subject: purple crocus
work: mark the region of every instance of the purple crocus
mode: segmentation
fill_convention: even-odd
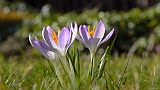
[[[77,24],[75,21],[74,26],[74,28],[71,23],[71,26],[65,27],[58,31],[58,35],[56,35],[55,31],[50,27],[48,26],[43,28],[42,34],[43,38],[43,40],[41,41],[37,39],[39,38],[35,37],[35,39],[32,39],[30,35],[29,36],[29,40],[32,46],[36,49],[44,56],[50,59],[54,59],[55,55],[55,53],[59,56],[61,57],[66,55],[66,53],[69,47],[73,42],[77,34]]]
[[[79,28],[79,35],[80,33],[79,37],[78,35],[76,36],[78,40],[82,42],[83,44],[84,42],[84,44],[90,51],[90,52],[94,54],[96,51],[98,47],[99,46],[103,43],[107,41],[112,35],[114,31],[114,28],[110,31],[108,35],[103,39],[105,32],[105,27],[102,21],[100,19],[100,23],[99,21],[97,28],[95,27],[94,26],[92,31],[90,31],[90,26],[87,27],[86,25],[81,25]]]

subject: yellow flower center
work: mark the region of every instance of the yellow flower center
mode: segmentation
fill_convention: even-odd
[[[88,27],[88,33],[89,33],[91,37],[93,37],[96,29],[95,25],[92,30],[91,32],[90,29],[90,24]]]
[[[51,30],[52,36],[53,41],[54,40],[57,45],[58,43],[58,38],[56,34],[53,30]],[[60,33],[60,29],[58,29],[58,35]]]

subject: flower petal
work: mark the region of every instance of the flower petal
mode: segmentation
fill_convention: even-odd
[[[69,32],[68,28],[64,28],[66,27],[62,28],[61,33],[60,31],[58,42],[58,46],[62,49],[64,49],[69,45],[70,37],[71,39],[70,34],[70,30]]]
[[[94,34],[93,38],[100,38],[100,41],[103,37],[105,32],[105,27],[102,21],[99,22]]]
[[[81,37],[84,41],[88,40],[91,36],[88,34],[88,30],[87,26],[83,25],[82,27],[82,24],[79,28],[79,32]]]
[[[89,47],[87,43],[85,43],[89,40],[86,40],[86,42],[83,40],[77,35],[76,38],[81,42],[88,48]]]
[[[105,42],[112,36],[114,32],[114,27],[105,38],[101,41],[99,45]]]
[[[78,29],[77,24],[78,23],[74,22],[74,29],[71,23],[71,27],[72,33],[73,31],[72,38],[70,43],[71,45],[76,37]]]
[[[52,28],[48,26],[47,28],[43,28],[42,35],[45,42],[53,49],[58,49],[58,47],[55,41],[53,40],[51,31],[52,29]]]
[[[76,37],[76,38],[83,43],[84,43],[84,39],[83,41],[77,34]]]
[[[50,60],[52,60],[56,58],[56,54],[54,52],[50,51],[48,51],[47,54],[48,55]]]
[[[89,48],[90,52],[95,52],[98,46],[97,46],[99,42],[100,38],[91,38],[88,40],[84,42],[86,43],[88,48]]]
[[[46,43],[45,41],[44,43],[44,40],[41,41],[37,39],[39,38],[35,37],[35,41],[39,41],[37,42],[41,45],[40,46],[47,50],[51,51],[51,49]]]
[[[46,43],[44,43],[40,41],[39,41],[37,37],[35,37],[35,40],[32,40],[30,34],[29,36],[29,40],[32,46],[42,54],[42,55],[51,60],[53,60],[55,56],[54,52],[51,51],[50,51],[48,46],[46,45],[44,44]],[[50,54],[52,52],[52,57],[51,54],[48,55],[49,52]]]

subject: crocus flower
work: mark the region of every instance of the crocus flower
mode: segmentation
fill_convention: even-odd
[[[80,36],[77,35],[77,37],[76,35],[77,39],[83,43],[84,43],[84,44],[90,51],[90,52],[94,54],[96,51],[98,47],[99,46],[103,43],[107,41],[112,35],[114,31],[114,29],[111,30],[107,36],[103,39],[105,32],[105,27],[102,21],[101,20],[98,24],[97,28],[95,27],[94,26],[92,31],[90,31],[90,26],[87,27],[86,25],[80,25],[79,30],[79,32]]]
[[[43,38],[43,40],[41,41],[37,40],[39,39],[35,37],[34,41],[33,39],[32,41],[31,36],[29,36],[29,40],[32,46],[40,52],[41,54],[50,59],[54,59],[52,58],[56,55],[53,53],[55,53],[59,56],[61,57],[66,55],[66,53],[69,47],[73,42],[77,34],[77,25],[75,21],[74,26],[74,28],[71,23],[71,26],[65,27],[58,31],[58,36],[52,28],[48,26],[43,28],[42,34]]]

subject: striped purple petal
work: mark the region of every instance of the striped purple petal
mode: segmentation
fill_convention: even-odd
[[[68,28],[62,28],[62,29],[59,36],[58,43],[59,48],[64,49],[68,46],[71,38],[70,34],[70,30],[69,32]]]
[[[88,40],[84,42],[88,45],[87,46],[91,52],[92,52],[96,50],[98,46],[97,46],[99,42],[100,38],[91,38]]]
[[[48,45],[53,49],[57,49],[58,47],[56,43],[53,39],[52,37],[52,33],[50,32],[52,32],[52,28],[48,26],[47,28],[43,28],[42,34],[43,38]]]
[[[99,22],[94,34],[93,38],[100,38],[100,41],[103,37],[105,32],[105,27],[102,21]]]
[[[84,41],[89,40],[89,38],[92,36],[89,35],[87,26],[83,25],[82,27],[82,24],[79,28],[79,32],[81,37]]]
[[[44,43],[40,41],[39,41],[37,37],[35,37],[35,40],[32,40],[30,34],[29,36],[29,40],[32,46],[44,56],[49,59],[52,60],[55,58],[55,53],[51,51],[51,49]]]
[[[114,27],[105,38],[101,41],[99,45],[105,42],[112,36],[114,32]]]

